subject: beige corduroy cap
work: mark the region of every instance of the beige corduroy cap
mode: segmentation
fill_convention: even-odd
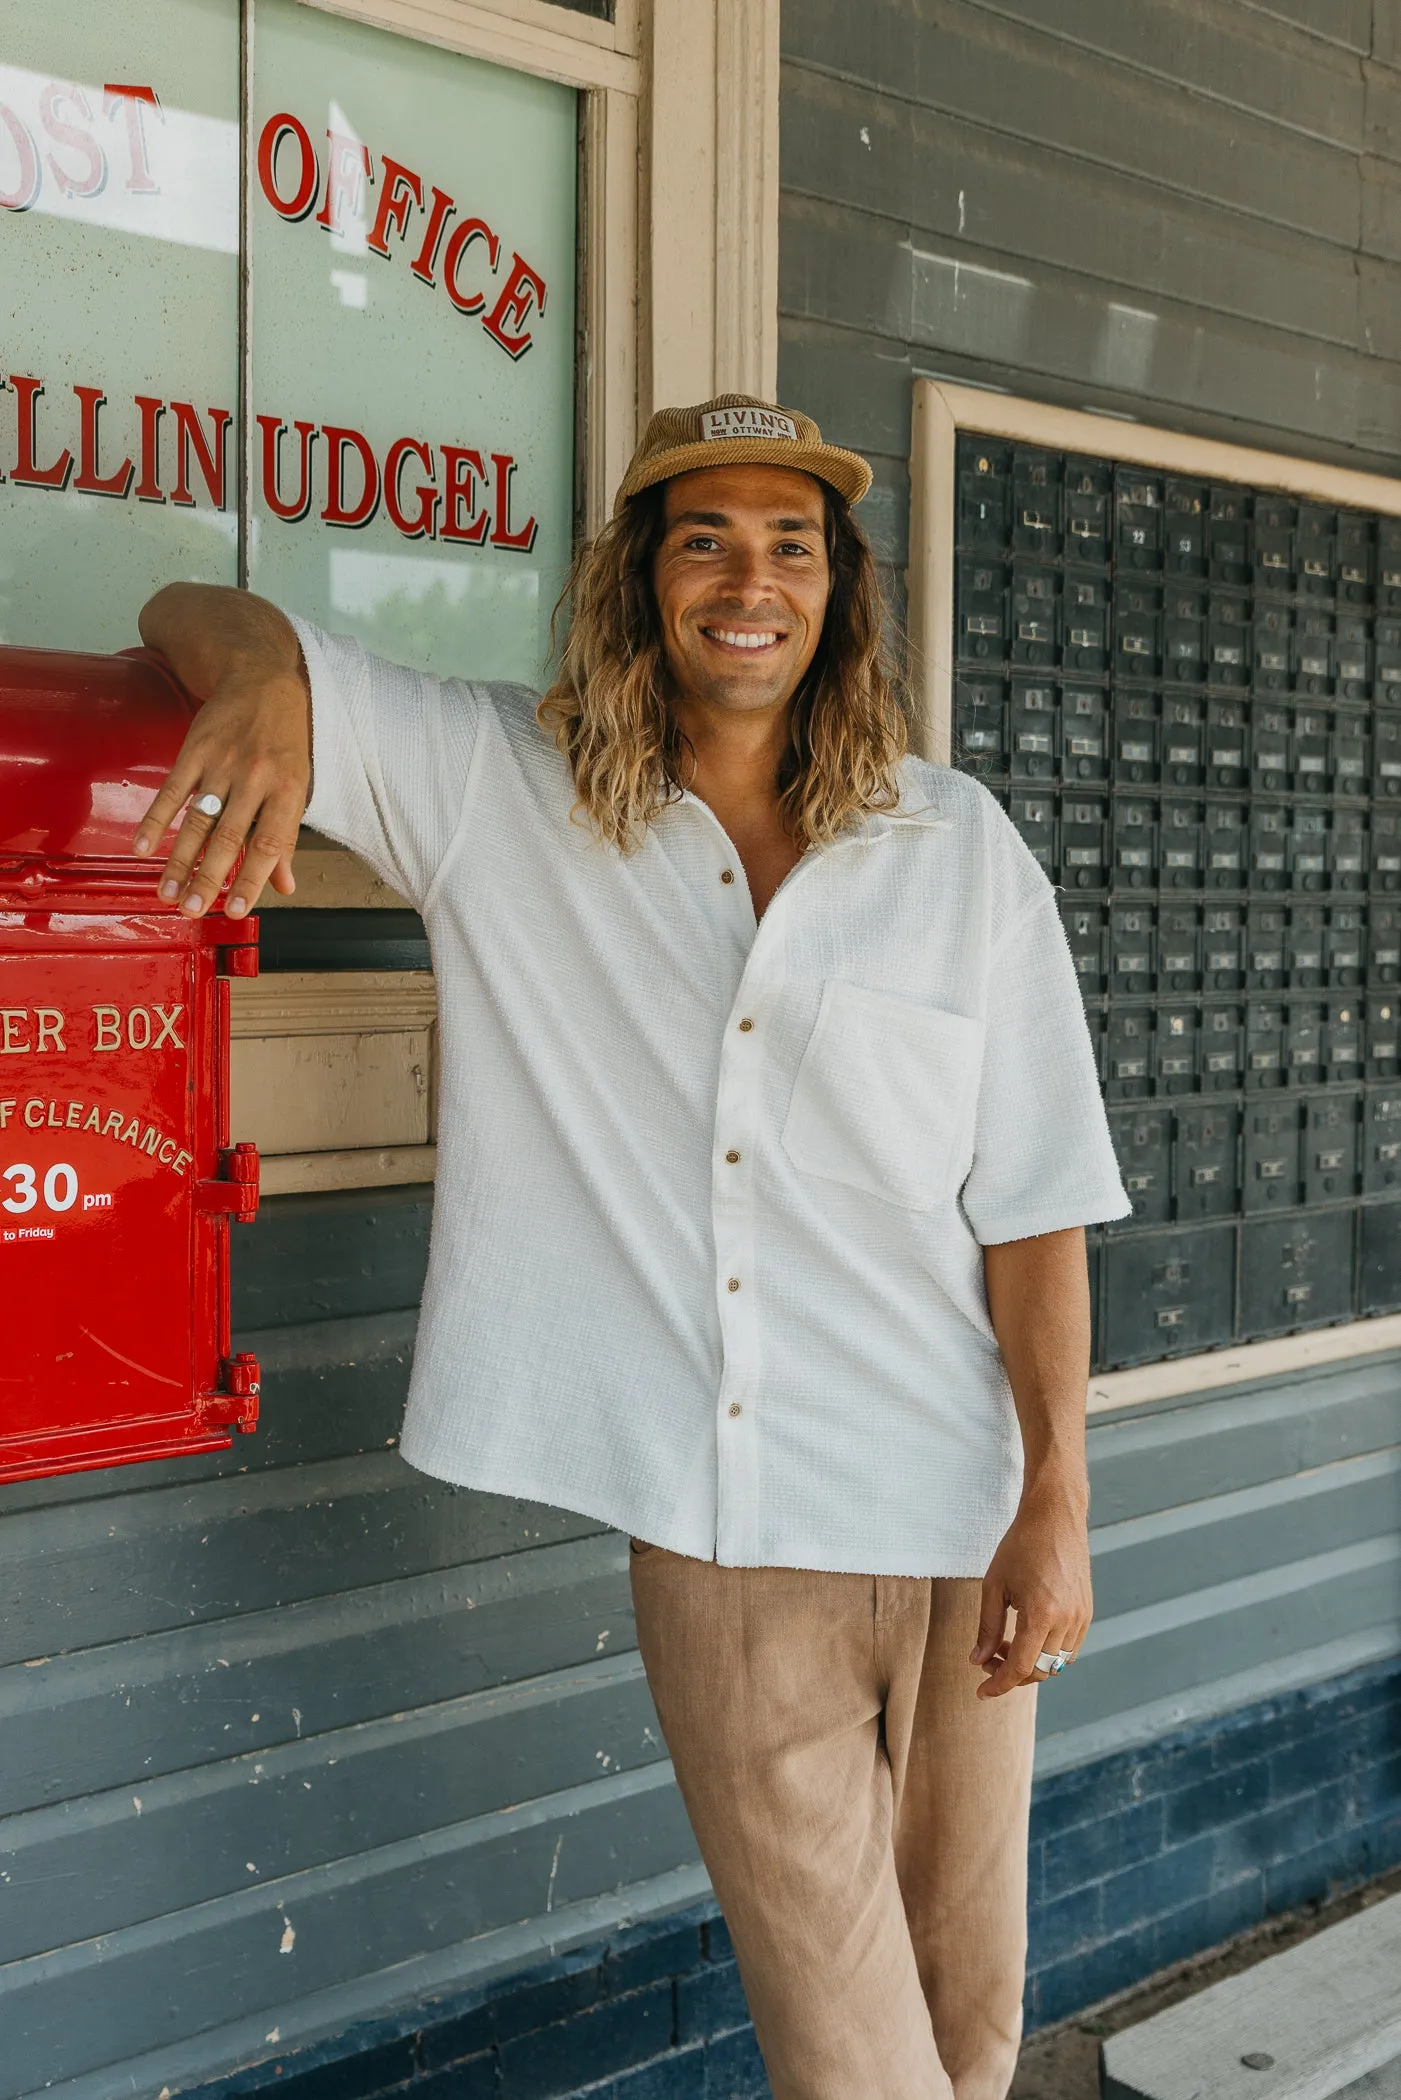
[[[619,488],[614,505],[615,515],[630,497],[660,482],[697,469],[735,464],[769,463],[812,474],[830,485],[850,504],[858,503],[870,487],[873,471],[861,456],[823,441],[817,422],[804,414],[737,393],[728,393],[696,406],[663,409],[652,416]]]

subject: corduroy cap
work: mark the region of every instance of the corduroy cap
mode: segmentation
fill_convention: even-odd
[[[750,463],[775,464],[811,474],[829,484],[852,505],[860,501],[871,485],[872,469],[858,454],[823,442],[818,424],[808,416],[742,394],[728,393],[696,406],[660,410],[650,420],[619,487],[614,506],[615,515],[630,497],[662,481],[701,468]]]

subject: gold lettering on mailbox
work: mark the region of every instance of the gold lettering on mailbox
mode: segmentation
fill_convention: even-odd
[[[168,1039],[174,1048],[182,1050],[185,1046],[176,1032],[176,1024],[183,1012],[183,1005],[179,1004],[167,1009],[157,1004],[153,1010],[161,1025],[160,1031],[155,1037],[152,1047],[159,1049]]]
[[[41,1053],[49,1048],[62,1052],[65,1048],[63,1037],[65,1018],[61,1010],[40,1006],[35,1011],[37,1030],[36,1050]]]
[[[127,1038],[129,1046],[133,1049],[144,1049],[150,1047],[151,1037],[151,1017],[147,1008],[138,1006],[127,1011]]]
[[[92,1010],[96,1026],[96,1033],[93,1047],[97,1050],[108,1050],[121,1048],[121,1014],[119,1008],[108,1006],[94,1006]]]
[[[26,1026],[28,1019],[28,1008],[0,1009],[0,1054],[15,1054],[26,1051],[31,1047],[27,1040],[19,1040],[19,1036]]]

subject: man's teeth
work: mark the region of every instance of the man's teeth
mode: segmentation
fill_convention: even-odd
[[[773,632],[722,630],[707,630],[712,637],[730,646],[752,649],[764,648],[773,645],[780,638]]]

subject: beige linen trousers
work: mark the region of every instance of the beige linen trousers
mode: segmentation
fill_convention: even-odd
[[[1036,1692],[1028,1686],[987,1702],[974,1697],[983,1674],[968,1662],[979,1621],[980,1582],[722,1567],[634,1541],[632,1579],[640,1652],[700,1851],[730,1930],[775,2100],[1005,2100],[1019,2049],[1026,1946],[1026,1860]]]

